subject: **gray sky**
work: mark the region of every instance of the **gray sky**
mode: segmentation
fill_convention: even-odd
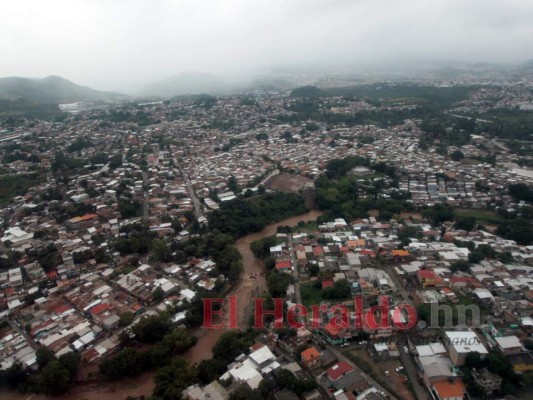
[[[324,61],[341,64],[393,63],[403,59],[481,61],[513,63],[533,58],[533,0],[188,0],[18,0],[2,2],[0,16],[0,76],[43,77],[49,75],[60,75],[77,83],[105,90],[127,91],[184,71],[195,71],[219,73],[246,73],[281,64],[311,64]]]

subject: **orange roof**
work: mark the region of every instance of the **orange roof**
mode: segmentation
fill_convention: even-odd
[[[399,257],[406,257],[410,255],[409,251],[396,249],[391,251],[392,256]]]
[[[72,223],[76,223],[85,221],[93,219],[98,217],[98,215],[94,214],[86,214],[86,215],[74,217],[68,220],[68,222]]]
[[[433,385],[437,394],[440,399],[455,398],[463,398],[466,388],[464,384],[461,380],[457,380],[450,383],[447,379],[442,381],[438,381],[433,383]]]
[[[290,269],[291,267],[291,260],[280,260],[276,262],[275,266],[277,270],[284,269]]]
[[[308,362],[313,360],[319,357],[320,355],[319,351],[315,348],[313,347],[311,347],[301,352],[301,356],[304,361]]]

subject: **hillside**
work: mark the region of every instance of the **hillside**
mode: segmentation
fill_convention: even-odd
[[[95,90],[88,87],[78,85],[66,79],[56,76],[50,76],[43,79],[35,79],[15,77],[0,78],[0,99],[7,100],[17,100],[21,99],[29,103],[50,104],[58,104],[85,101],[92,101],[111,100],[118,99],[125,96],[115,93]]]

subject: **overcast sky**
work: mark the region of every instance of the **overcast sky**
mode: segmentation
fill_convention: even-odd
[[[18,0],[3,1],[0,10],[0,76],[43,77],[49,75],[57,75],[98,89],[126,91],[186,71],[222,73],[247,73],[282,64],[313,64],[319,62],[360,65],[379,63],[390,65],[406,59],[480,61],[511,63],[520,62],[533,58],[533,0],[188,0]]]

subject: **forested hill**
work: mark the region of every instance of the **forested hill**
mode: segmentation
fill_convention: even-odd
[[[43,79],[35,79],[15,77],[0,78],[0,99],[9,100],[23,99],[28,102],[32,102],[46,104],[56,104],[89,101],[111,100],[120,98],[125,96],[116,93],[100,91],[87,87],[81,86],[63,78],[56,76],[49,76]]]

